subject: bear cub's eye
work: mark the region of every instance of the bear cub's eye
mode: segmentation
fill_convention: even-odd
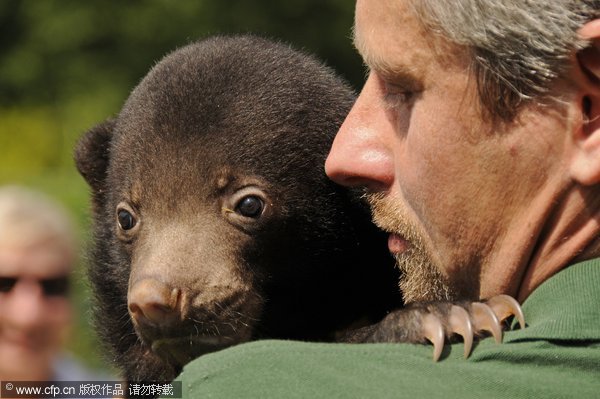
[[[242,198],[237,204],[235,208],[236,213],[246,217],[253,218],[257,218],[262,214],[264,207],[264,203],[262,199],[258,197],[253,195],[249,195]]]
[[[124,230],[129,230],[136,226],[136,220],[132,214],[128,211],[124,209],[120,209],[122,210],[119,210],[117,215],[120,228]]]

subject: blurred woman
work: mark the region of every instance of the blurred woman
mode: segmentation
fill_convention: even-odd
[[[70,218],[64,209],[41,194],[31,190],[14,186],[0,187],[0,380],[44,381],[55,380],[79,380],[94,379],[86,370],[64,353],[63,349],[72,321],[73,313],[69,298],[70,275],[76,260],[76,242]]]

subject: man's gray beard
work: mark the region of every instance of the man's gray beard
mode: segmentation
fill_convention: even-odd
[[[397,201],[378,192],[377,194],[367,194],[366,198],[371,207],[374,223],[386,232],[397,234],[409,242],[409,248],[401,253],[395,254],[396,263],[401,272],[399,285],[405,303],[425,301],[446,301],[457,300],[459,296],[452,288],[450,281],[440,272],[438,267],[434,264],[429,254],[424,247],[422,239],[416,228],[412,225]]]

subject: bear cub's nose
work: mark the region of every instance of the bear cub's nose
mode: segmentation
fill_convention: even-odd
[[[128,306],[131,317],[138,325],[148,324],[160,327],[167,327],[182,319],[182,301],[180,289],[171,287],[164,283],[154,278],[147,278],[138,281],[131,286],[128,295]]]

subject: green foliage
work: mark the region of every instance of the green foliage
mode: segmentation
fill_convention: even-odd
[[[318,54],[355,83],[360,85],[361,75],[360,61],[354,53],[349,38],[352,21],[353,3],[346,0],[288,0],[279,2],[270,0],[243,1],[193,0],[172,1],[166,0],[143,1],[5,0],[0,3],[0,105],[9,106],[18,103],[60,103],[84,92],[115,91],[121,98],[143,76],[152,64],[169,51],[188,42],[210,34],[242,32],[253,32],[289,41],[297,46]]]
[[[361,63],[352,46],[350,37],[354,3],[347,0],[256,0],[252,1],[230,0],[134,0],[122,1],[36,0],[1,0],[0,5],[0,184],[17,183],[38,188],[64,202],[76,216],[84,245],[89,235],[88,189],[75,170],[71,151],[80,134],[99,122],[116,114],[132,88],[160,58],[170,51],[207,35],[228,33],[251,32],[290,42],[296,47],[316,54],[348,79],[357,88],[362,84],[363,74]],[[74,298],[81,316],[70,348],[92,364],[98,365],[97,343],[89,324],[89,298],[82,265],[78,271],[79,280]]]

